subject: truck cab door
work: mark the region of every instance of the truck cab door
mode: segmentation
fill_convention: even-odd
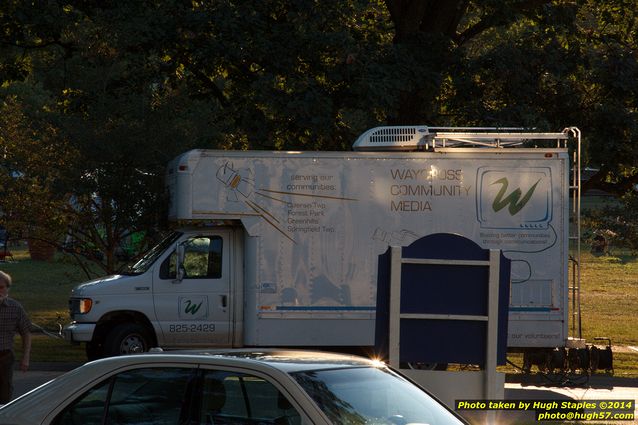
[[[231,230],[222,230],[196,235],[189,235],[178,242],[183,253],[183,267],[178,274],[177,248],[173,250],[161,263],[154,280],[153,291],[155,314],[163,335],[166,346],[182,347],[211,345],[226,346],[231,345],[231,302],[230,298]]]

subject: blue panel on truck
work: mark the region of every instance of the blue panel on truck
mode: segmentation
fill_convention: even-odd
[[[451,315],[487,316],[488,307],[489,272],[487,267],[460,265],[426,265],[404,264],[401,271],[401,313]],[[487,321],[401,319],[400,344],[401,362],[485,364]],[[483,249],[471,240],[458,235],[440,233],[424,237],[401,249],[403,258],[489,261],[489,250]],[[390,271],[390,250],[379,257],[379,263],[375,343],[377,351],[382,354],[387,353],[389,317]],[[501,253],[498,311],[498,365],[506,364],[507,332],[511,263]]]

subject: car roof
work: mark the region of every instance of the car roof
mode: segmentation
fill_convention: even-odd
[[[383,363],[370,359],[351,355],[328,352],[304,350],[276,349],[209,349],[162,351],[155,349],[147,355],[149,359],[167,356],[173,360],[190,358],[204,364],[218,362],[222,360],[246,366],[255,364],[266,365],[287,372],[294,372],[312,370],[358,367],[379,367]]]
[[[41,386],[18,398],[4,408],[3,414],[17,414],[22,418],[35,418],[44,413],[32,406],[46,405],[52,394],[57,394],[59,403],[86,390],[107,377],[134,368],[159,367],[163,366],[196,368],[207,367],[231,370],[242,370],[249,374],[254,373],[258,376],[265,374],[274,378],[279,375],[301,371],[369,367],[377,367],[383,364],[361,357],[325,352],[299,350],[255,349],[210,349],[167,351],[153,349],[151,353],[136,354],[106,358],[87,363]]]
[[[133,368],[139,368],[169,365],[173,367],[193,367],[208,366],[232,369],[236,368],[270,375],[274,373],[290,373],[314,370],[339,369],[358,367],[380,367],[383,363],[361,357],[327,352],[297,350],[257,349],[210,349],[166,351],[154,349],[149,353],[136,354],[106,358],[87,363],[35,389],[12,402],[18,410],[29,404],[46,396],[49,392],[42,392],[45,386],[54,391],[58,389],[63,393],[70,388],[80,389],[89,384],[109,375]],[[35,392],[33,399],[24,398]]]
[[[315,370],[361,367],[380,367],[385,365],[381,362],[358,356],[328,352],[304,350],[272,349],[205,349],[183,350],[165,350],[154,348],[151,352],[106,358],[90,362],[80,367],[84,372],[95,371],[95,373],[105,372],[135,365],[138,367],[147,364],[169,363],[187,365],[215,365],[229,367],[239,367],[262,371],[275,369],[287,373]],[[74,370],[66,375],[73,374]]]

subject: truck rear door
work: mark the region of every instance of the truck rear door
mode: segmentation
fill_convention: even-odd
[[[176,265],[177,255],[174,251],[164,259],[160,266],[153,285],[154,305],[157,320],[161,328],[166,346],[184,347],[209,345],[227,346],[231,344],[230,303],[230,275],[231,231],[226,228],[216,231],[208,231],[204,234],[189,235],[179,241],[184,247],[184,278],[177,281]]]

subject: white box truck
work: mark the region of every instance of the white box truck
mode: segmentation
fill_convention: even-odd
[[[564,347],[568,337],[570,155],[567,142],[580,136],[576,128],[556,133],[531,133],[514,130],[437,128],[418,126],[373,128],[358,138],[353,152],[291,152],[191,150],[172,161],[167,170],[167,184],[170,195],[170,219],[179,227],[125,272],[81,284],[73,290],[69,303],[73,322],[63,330],[70,341],[86,343],[89,357],[141,351],[155,345],[172,348],[199,347],[250,347],[273,346],[353,349],[374,346],[378,256],[390,246],[405,246],[431,233],[456,233],[471,239],[484,248],[499,248],[512,262],[508,346],[515,348]],[[525,147],[531,145],[552,143],[552,147]]]

